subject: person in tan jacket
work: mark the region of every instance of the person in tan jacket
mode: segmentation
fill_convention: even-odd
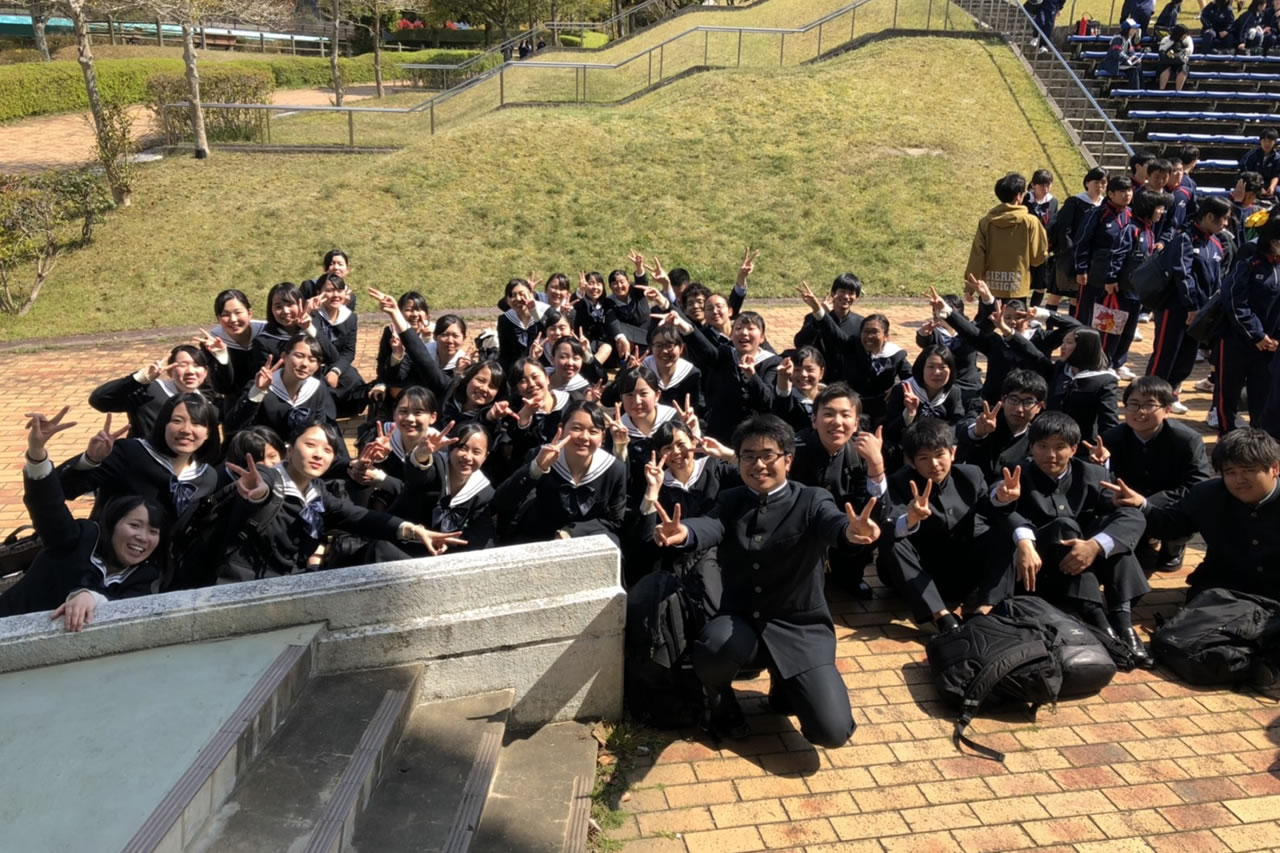
[[[1021,204],[1027,187],[1025,177],[1016,173],[1009,173],[996,182],[995,193],[1000,203],[994,207],[980,220],[972,245],[965,276],[986,281],[993,295],[998,299],[1025,298],[1030,296],[1031,268],[1045,263],[1048,257],[1048,239],[1042,222]],[[973,296],[967,284],[965,296]]]

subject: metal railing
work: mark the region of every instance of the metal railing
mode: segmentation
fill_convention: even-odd
[[[1097,164],[1108,156],[1131,156],[1135,152],[1132,146],[1053,42],[1051,34],[1046,38],[1023,5],[1005,0],[956,0],[958,6],[1005,37],[1017,49],[1021,50],[1039,35],[1038,46],[1024,52],[1032,64],[1036,59],[1036,50],[1045,50],[1050,57],[1049,68],[1038,72],[1051,100],[1057,104],[1065,122],[1070,126],[1072,122],[1100,122],[1103,129],[1099,140],[1095,141],[1080,136],[1081,145]],[[1072,91],[1068,94],[1054,94],[1057,83]]]

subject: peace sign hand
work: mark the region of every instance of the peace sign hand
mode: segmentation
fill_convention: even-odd
[[[644,274],[645,270],[645,257],[635,249],[631,249],[626,256],[628,260],[632,262],[635,268],[635,274],[637,277]]]
[[[680,504],[676,504],[673,514],[669,515],[660,503],[655,507],[661,522],[655,527],[654,539],[656,544],[663,547],[674,547],[684,544],[688,538],[688,530],[681,522],[682,511]]]
[[[563,435],[563,428],[558,428],[555,437],[552,442],[541,447],[535,459],[535,463],[544,475],[549,473],[552,466],[568,442],[569,436]]]
[[[676,410],[678,415],[688,428],[695,438],[701,436],[700,423],[697,414],[691,404],[691,395],[687,393],[685,396],[683,408],[678,401],[673,401],[673,406]]]
[[[981,438],[991,434],[996,429],[998,422],[998,416],[1004,402],[999,400],[993,409],[984,399],[982,414],[975,419],[974,428],[975,437]]]
[[[226,463],[227,468],[238,477],[236,484],[237,490],[240,496],[249,502],[259,502],[265,499],[269,490],[268,486],[262,478],[256,463],[251,454],[246,453],[244,468],[229,462]]]
[[[277,360],[273,361],[269,356],[267,361],[259,370],[255,378],[255,384],[258,390],[265,392],[269,390],[273,382],[274,374],[282,368],[284,363],[284,357],[280,356]]]
[[[903,392],[903,400],[904,410],[910,419],[914,419],[918,412],[921,404],[920,398],[916,393],[910,382],[902,382]]]
[[[449,544],[466,546],[469,542],[461,537],[461,531],[440,532],[431,530],[420,524],[406,523],[401,532],[401,539],[416,539],[422,543],[430,555],[437,556],[444,554]]]
[[[824,309],[822,303],[814,293],[810,287],[807,281],[802,281],[800,286],[795,289],[797,293],[814,314]]]
[[[1112,504],[1118,507],[1130,507],[1141,508],[1145,502],[1145,497],[1128,485],[1118,477],[1114,483],[1105,481],[1100,483],[1101,487],[1111,492]]]
[[[111,429],[111,415],[107,413],[103,429],[90,439],[85,455],[92,464],[100,464],[109,456],[113,449],[115,441],[126,434],[130,428],[126,426],[113,433]]]
[[[736,285],[740,287],[745,285],[748,278],[754,270],[754,263],[759,254],[759,250],[753,250],[749,247],[747,247],[737,275]]]
[[[451,420],[442,430],[427,430],[423,435],[420,441],[420,446],[428,453],[433,455],[437,452],[458,442],[457,438],[448,435],[455,426],[455,422]]]
[[[531,357],[539,360],[543,357],[545,350],[545,337],[544,333],[540,332],[530,344],[529,351]]]
[[[907,505],[906,514],[908,527],[913,528],[932,515],[932,511],[929,504],[933,481],[927,479],[924,491],[920,492],[914,480],[910,480],[910,486],[912,501]]]
[[[1015,467],[1011,473],[1007,467],[1002,469],[1003,478],[1001,483],[995,491],[995,501],[1003,505],[1015,502],[1020,498],[1021,492],[1020,485],[1021,465]]]
[[[845,503],[845,511],[849,522],[845,532],[846,539],[853,544],[868,545],[873,543],[880,537],[880,529],[878,525],[872,518],[872,513],[877,503],[877,498],[873,497],[868,500],[861,513],[855,512],[852,503]]]
[[[391,434],[384,432],[383,422],[379,419],[376,423],[376,438],[365,445],[360,454],[360,459],[370,465],[375,465],[384,461],[389,457],[391,450]],[[395,430],[394,424],[391,431]]]
[[[51,419],[40,413],[29,413],[25,415],[28,419],[26,426],[28,430],[28,458],[47,458],[45,447],[51,437],[57,433],[75,426],[76,422],[62,423],[62,419],[69,411],[70,407],[66,406]],[[110,429],[110,414],[107,414],[106,429]]]
[[[946,307],[945,301],[938,293],[935,287],[930,286],[928,299],[935,318],[939,317]]]
[[[755,377],[756,373],[756,360],[754,355],[747,354],[743,356],[738,365],[739,368],[745,378],[750,379]]]
[[[656,502],[664,478],[663,471],[668,459],[668,454],[664,453],[660,461],[655,451],[651,451],[650,458],[643,468],[646,482],[646,498]]]
[[[614,415],[610,416],[606,413],[605,417],[613,442],[615,453],[621,450],[629,444],[630,439],[628,430],[622,420],[621,403],[616,403],[614,409]]]
[[[394,297],[373,287],[368,287],[368,295],[378,303],[380,311],[387,314],[391,314],[398,310],[398,306]]]
[[[166,362],[161,359],[157,359],[145,368],[146,372],[147,381],[151,382],[156,380],[167,373],[177,365],[172,362]]]
[[[1089,453],[1090,461],[1098,465],[1103,465],[1107,462],[1111,455],[1109,451],[1105,446],[1101,434],[1098,434],[1096,445],[1084,440],[1081,443],[1088,449]]]
[[[199,329],[197,336],[193,340],[193,344],[203,348],[211,354],[216,356],[227,351],[227,349],[225,341],[211,334],[207,330]]]
[[[599,403],[602,398],[605,390],[605,385],[603,380],[599,380],[584,391],[584,397],[587,401]]]

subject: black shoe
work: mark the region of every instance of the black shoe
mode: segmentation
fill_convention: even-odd
[[[954,630],[958,630],[961,626],[959,621],[953,613],[947,612],[934,621],[936,627],[939,634],[944,634]]]
[[[713,738],[743,739],[750,734],[744,714],[731,687],[726,687],[721,690],[708,696],[707,707],[703,727]]]
[[[1126,646],[1132,655],[1136,666],[1143,669],[1150,669],[1154,667],[1154,662],[1148,650],[1132,626],[1130,612],[1117,611],[1109,614],[1112,631],[1122,644]]]
[[[1101,605],[1091,601],[1083,601],[1080,606],[1081,618],[1085,623],[1094,627],[1103,632],[1119,638],[1118,632],[1114,629],[1114,623],[1108,620],[1108,615]]]

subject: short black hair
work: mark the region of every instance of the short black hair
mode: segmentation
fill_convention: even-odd
[[[668,279],[673,290],[680,289],[691,281],[690,273],[684,268],[678,267],[668,271]]]
[[[402,294],[397,301],[398,306],[402,312],[410,309],[419,310],[429,315],[430,312],[428,304],[424,296],[419,291],[411,290]]]
[[[1280,139],[1280,132],[1275,128],[1265,128],[1259,135],[1259,139],[1264,139],[1275,140]]]
[[[681,305],[687,312],[689,303],[698,297],[702,297],[704,301],[711,296],[711,290],[700,283],[693,282],[689,284],[681,293],[680,299]]]
[[[215,309],[215,315],[220,315],[223,311],[227,303],[234,300],[242,303],[247,310],[251,310],[251,305],[249,299],[244,292],[238,289],[231,288],[223,290],[216,296],[214,305]]]
[[[236,432],[226,444],[224,460],[237,465],[242,465],[247,454],[260,464],[264,461],[266,447],[272,447],[282,459],[288,453],[285,443],[275,431],[265,425],[253,425]]]
[[[1089,182],[1097,180],[1106,180],[1108,176],[1106,170],[1100,167],[1093,167],[1088,171],[1084,177],[1083,182],[1086,187]]]
[[[1157,208],[1163,207],[1167,211],[1173,204],[1172,195],[1159,191],[1154,191],[1143,189],[1135,194],[1131,207],[1133,214],[1144,221],[1151,221]]]
[[[344,438],[336,425],[318,414],[300,422],[290,431],[289,440],[291,445],[296,443],[299,437],[312,428],[320,428],[335,454],[335,458],[339,457],[341,449],[345,449]]]
[[[1038,442],[1057,437],[1061,439],[1071,446],[1078,446],[1081,440],[1081,431],[1077,422],[1067,414],[1059,411],[1049,411],[1043,413],[1031,423],[1028,429],[1028,445],[1033,446]]]
[[[1243,181],[1244,186],[1243,188],[1246,193],[1258,194],[1264,188],[1265,182],[1260,173],[1253,171],[1243,171],[1238,176],[1238,180]]]
[[[1132,179],[1126,175],[1115,175],[1108,178],[1107,189],[1107,193],[1133,190],[1133,185]]]
[[[810,346],[806,345],[794,350],[790,356],[794,366],[798,368],[805,360],[811,360],[825,371],[827,366],[825,358],[820,349],[814,346]]]
[[[1006,204],[1016,203],[1026,190],[1027,184],[1025,177],[1017,172],[1009,172],[996,182],[994,189],[995,194],[999,201]]]
[[[467,337],[467,325],[464,319],[460,316],[456,314],[444,314],[437,318],[434,328],[434,333],[437,337],[445,332],[450,326],[454,325],[458,326],[464,339]]]
[[[652,369],[642,366],[625,368],[614,382],[620,394],[628,394],[634,392],[636,386],[640,381],[644,381],[656,395],[660,392],[660,386],[658,378]]]
[[[1170,173],[1174,170],[1171,162],[1167,159],[1162,158],[1158,158],[1152,160],[1148,165],[1148,174],[1157,171]]]
[[[1157,376],[1140,376],[1132,381],[1123,392],[1122,401],[1127,403],[1132,394],[1140,394],[1153,398],[1163,407],[1171,406],[1177,398],[1170,383],[1166,380]]]
[[[1155,159],[1155,155],[1147,151],[1137,151],[1130,157],[1129,162],[1131,172],[1135,171],[1137,167],[1143,167],[1147,166]]]
[[[882,324],[886,337],[890,332],[890,322],[887,316],[881,313],[874,313],[866,316],[863,320],[862,326],[864,327],[869,323],[876,322]]]
[[[350,259],[348,253],[340,249],[332,249],[325,253],[322,263],[324,270],[328,269],[335,257],[342,257],[345,262],[350,266]]]
[[[844,382],[834,382],[825,386],[813,400],[813,411],[815,415],[826,405],[835,399],[846,398],[850,400],[855,411],[860,413],[862,410],[860,397],[857,392]]]
[[[1280,464],[1280,446],[1272,436],[1263,430],[1254,428],[1243,428],[1230,431],[1215,444],[1211,456],[1211,461],[1215,471],[1221,473],[1227,465],[1267,468]]]
[[[309,352],[317,361],[318,365],[324,365],[325,359],[323,350],[317,339],[305,332],[295,332],[288,340],[280,352],[280,357],[286,356],[300,343],[306,344]]]
[[[766,413],[753,416],[739,424],[732,434],[731,444],[735,453],[740,453],[742,447],[748,439],[757,438],[774,441],[782,453],[790,455],[795,452],[795,433],[791,426],[776,415]]]
[[[438,414],[438,402],[434,393],[429,389],[422,386],[414,385],[404,389],[396,399],[393,411],[403,402],[415,403],[425,411],[434,414]]]
[[[937,356],[949,369],[948,379],[942,389],[943,393],[949,392],[955,383],[957,371],[954,354],[948,347],[934,344],[924,347],[915,360],[912,366],[912,376],[920,386],[924,388],[924,372],[926,363],[930,356]]]
[[[1002,397],[1015,393],[1031,395],[1041,402],[1047,399],[1047,382],[1042,375],[1030,369],[1021,368],[1010,371],[1002,382],[1000,391]]]
[[[1034,171],[1031,178],[1031,185],[1050,186],[1053,182],[1053,177],[1051,172],[1047,169],[1042,168]]]
[[[933,451],[954,448],[957,444],[954,428],[949,423],[937,418],[925,417],[914,420],[903,433],[902,442],[903,453],[908,460],[912,459],[922,450]]]
[[[672,444],[677,433],[682,433],[693,439],[692,433],[686,423],[678,417],[673,417],[658,426],[652,435],[648,446],[658,450],[660,456],[662,449]]]
[[[207,427],[207,436],[205,442],[195,451],[194,460],[201,463],[213,461],[221,457],[221,451],[218,407],[202,394],[197,392],[184,392],[168,398],[160,409],[147,439],[153,450],[167,457],[173,457],[174,453],[166,441],[166,429],[176,408],[181,405],[186,407],[188,417],[193,423]]]
[[[1199,222],[1208,216],[1219,218],[1227,217],[1231,212],[1232,208],[1230,203],[1225,198],[1214,196],[1208,196],[1198,200],[1195,221]]]
[[[766,334],[766,325],[764,317],[757,312],[748,310],[749,311],[742,311],[733,317],[732,324],[735,327],[740,324],[746,324],[753,325],[759,328],[762,336]]]
[[[855,296],[860,297],[862,293],[862,283],[859,277],[855,274],[851,272],[846,272],[836,276],[831,286],[830,291],[833,295],[837,290],[849,290],[854,292]]]
[[[571,402],[566,406],[561,415],[561,424],[566,424],[571,416],[581,411],[587,414],[593,426],[603,431],[606,427],[606,417],[604,409],[597,402],[588,400],[576,400]]]
[[[1188,144],[1180,148],[1178,155],[1183,164],[1195,163],[1199,161],[1201,154],[1200,149],[1194,145]]]

